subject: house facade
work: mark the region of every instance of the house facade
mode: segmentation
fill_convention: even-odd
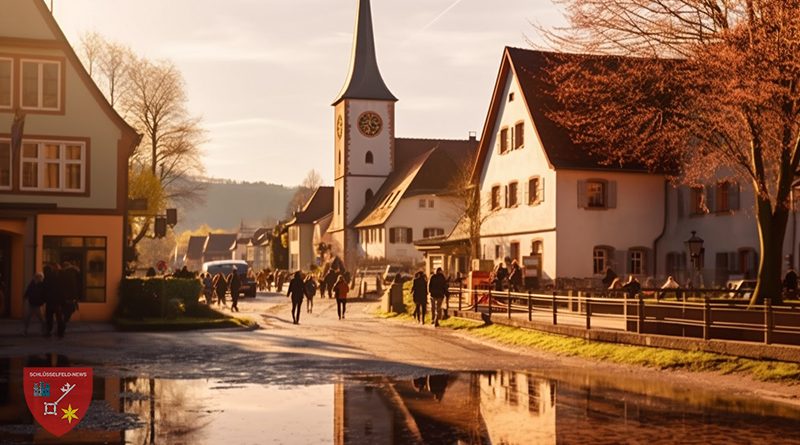
[[[314,237],[317,221],[331,214],[333,199],[333,187],[319,187],[306,203],[300,211],[296,212],[293,218],[287,223],[289,244],[289,271],[306,270],[311,270],[312,265],[317,266],[317,246],[314,242]]]
[[[139,136],[110,106],[81,64],[77,56],[43,2],[24,0],[6,0],[0,18],[0,270],[4,299],[0,304],[0,317],[21,317],[23,313],[23,295],[25,284],[47,263],[70,263],[79,269],[82,277],[81,307],[74,317],[83,320],[109,320],[117,305],[119,282],[123,278],[127,195],[128,159],[139,141]]]
[[[474,140],[447,141],[399,138],[395,137],[395,106],[397,99],[388,88],[383,80],[378,67],[374,40],[370,0],[359,0],[350,69],[344,86],[334,102],[334,173],[333,212],[328,232],[331,236],[331,255],[341,257],[349,269],[365,258],[407,262],[422,259],[411,243],[415,236],[422,236],[426,227],[448,230],[433,210],[417,207],[412,196],[384,193],[408,178],[414,165],[417,170],[422,166],[415,164],[424,154],[426,159],[438,160],[440,156],[429,156],[444,146],[461,148],[461,152],[449,151],[448,155],[459,160],[469,160],[478,141]],[[409,200],[402,205],[404,213],[386,226],[387,220],[405,196]],[[444,189],[438,188],[410,194],[442,195]],[[405,237],[410,228],[411,234]]]

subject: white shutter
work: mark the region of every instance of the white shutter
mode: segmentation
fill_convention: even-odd
[[[617,207],[617,181],[608,181],[607,184],[606,196],[607,200],[607,208],[612,209]]]
[[[579,180],[577,183],[577,206],[580,208],[585,208],[588,206],[586,190],[587,186],[587,182],[584,180]]]

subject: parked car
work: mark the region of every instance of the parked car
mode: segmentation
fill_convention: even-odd
[[[757,284],[757,280],[738,279],[740,280],[729,280],[727,283],[727,289],[733,291],[739,291],[737,292],[729,292],[728,295],[729,298],[741,298],[748,299],[752,296],[752,292],[755,290]]]
[[[210,273],[213,276],[220,272],[227,277],[232,271],[235,266],[240,277],[241,285],[239,293],[245,296],[254,298],[256,295],[256,282],[250,273],[250,267],[246,261],[240,260],[217,260],[203,263],[202,271]]]

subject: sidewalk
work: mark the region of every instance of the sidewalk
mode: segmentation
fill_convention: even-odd
[[[111,332],[115,331],[114,327],[111,323],[97,322],[72,321],[67,324],[66,333],[69,335],[79,333]],[[23,331],[23,324],[22,320],[8,319],[0,319],[0,338],[17,337],[24,338]],[[41,336],[39,329],[39,324],[37,320],[32,320],[29,329],[28,337]]]

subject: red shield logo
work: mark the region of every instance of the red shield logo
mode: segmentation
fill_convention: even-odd
[[[62,436],[74,428],[85,416],[92,398],[92,368],[24,368],[23,382],[26,401],[30,411],[43,428],[58,437]]]

